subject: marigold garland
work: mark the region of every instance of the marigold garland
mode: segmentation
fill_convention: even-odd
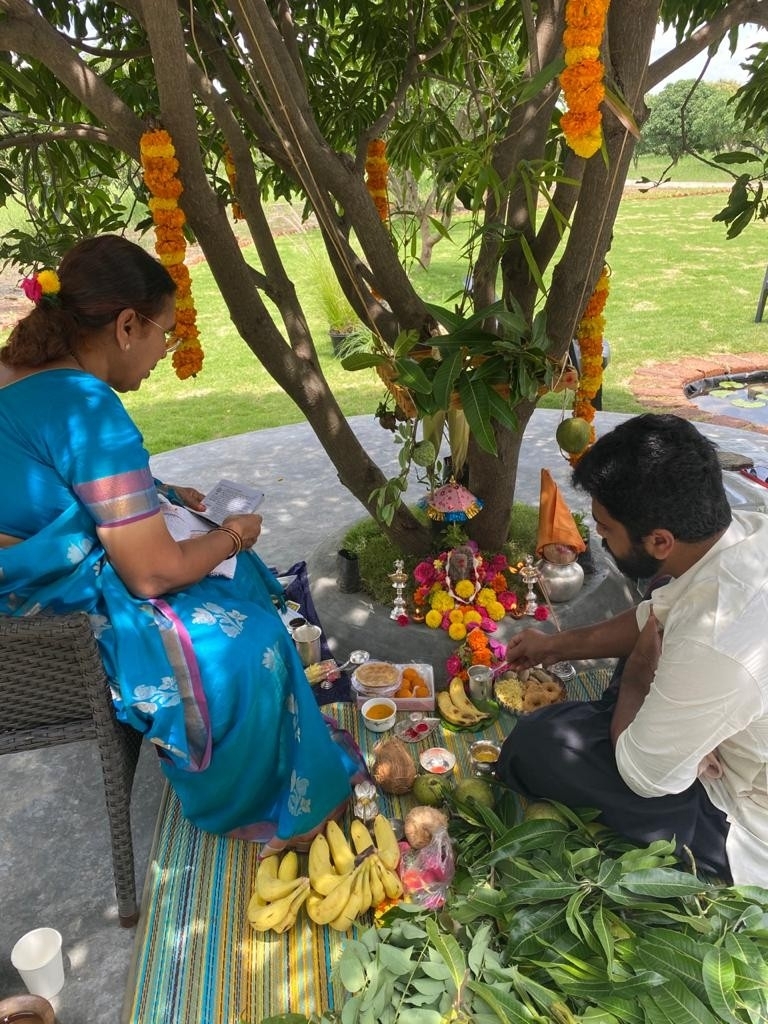
[[[186,218],[177,202],[184,188],[177,176],[179,165],[169,133],[161,128],[144,132],[140,141],[140,152],[145,184],[152,196],[148,204],[153,218],[156,240],[155,248],[161,263],[165,266],[176,284],[176,336],[182,341],[172,358],[173,366],[178,377],[183,380],[200,372],[204,357],[196,324],[196,311],[191,293],[191,279],[185,262],[186,242],[183,231]]]
[[[605,324],[604,309],[608,298],[610,283],[610,270],[604,266],[591,296],[587,303],[576,332],[581,358],[581,371],[579,383],[574,399],[573,415],[589,422],[591,426],[590,437],[587,448],[595,441],[594,421],[595,411],[592,401],[600,390],[603,374],[603,339]],[[570,464],[575,465],[584,452],[569,457]]]
[[[374,139],[368,143],[365,167],[366,175],[366,186],[378,211],[380,219],[385,222],[389,219],[389,205],[387,187],[389,165],[386,156],[386,143],[380,139]]]
[[[580,157],[589,158],[600,149],[602,142],[602,115],[599,108],[605,96],[604,67],[599,55],[610,0],[568,0],[565,9],[566,28],[563,35],[565,68],[559,77],[568,111],[562,115],[560,123],[568,144]]]
[[[225,144],[224,151],[224,164],[233,197],[237,195],[237,174],[233,156],[229,146]],[[244,219],[242,209],[240,205],[234,197],[231,206],[231,211],[235,222]]]

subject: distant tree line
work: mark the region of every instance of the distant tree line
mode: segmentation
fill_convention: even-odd
[[[739,87],[738,83],[726,81],[709,82],[690,79],[672,82],[659,92],[649,95],[646,100],[650,113],[634,155],[654,154],[666,156],[674,161],[686,154],[714,154],[752,147],[758,152],[766,143],[766,131],[747,127],[743,118],[739,115],[733,99]]]

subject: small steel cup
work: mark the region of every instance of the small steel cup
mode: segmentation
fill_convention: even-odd
[[[322,631],[319,626],[311,624],[304,624],[293,630],[293,638],[302,663],[306,667],[321,661],[321,639]]]
[[[481,665],[473,665],[467,669],[469,691],[471,696],[474,701],[486,701],[491,699],[493,694],[493,674],[489,667]]]

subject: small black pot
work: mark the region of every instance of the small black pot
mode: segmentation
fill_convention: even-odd
[[[356,554],[346,549],[340,549],[337,554],[337,587],[341,593],[356,593],[362,589],[358,558]]]

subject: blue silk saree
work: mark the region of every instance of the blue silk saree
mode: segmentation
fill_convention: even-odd
[[[157,746],[163,770],[178,795],[186,817],[203,830],[279,845],[307,837],[342,808],[364,767],[339,736],[333,736],[308,683],[294,645],[277,612],[284,595],[279,583],[254,552],[239,554],[234,579],[215,576],[158,599],[138,599],[129,592],[105,556],[96,531],[161,512],[142,439],[116,395],[105,384],[79,371],[50,369],[0,389],[0,426],[7,455],[6,478],[0,482],[0,532],[22,537],[24,542],[0,549],[0,611],[14,616],[82,610],[89,614],[111,684],[117,715]]]

